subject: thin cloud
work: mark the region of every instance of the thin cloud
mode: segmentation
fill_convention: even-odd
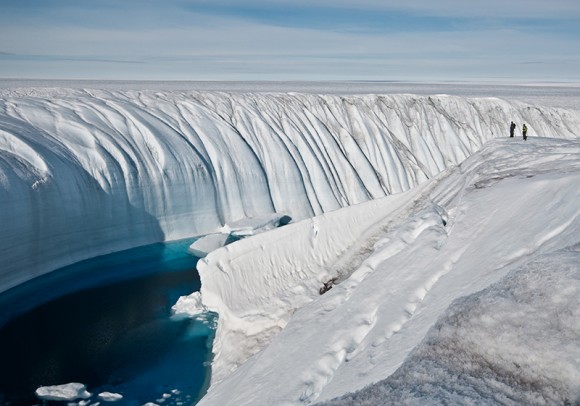
[[[50,58],[54,60],[71,61],[94,62],[102,63],[119,64],[144,64],[144,61],[132,60],[123,60],[107,58],[82,57],[58,56],[51,56]]]
[[[16,60],[59,61],[66,61],[89,62],[119,64],[142,64],[145,62],[138,60],[117,59],[111,58],[101,58],[94,56],[76,56],[52,54],[27,54],[19,53],[21,54],[0,51],[0,56],[5,56]]]
[[[296,7],[353,10],[384,11],[401,11],[410,12],[420,15],[451,17],[486,17],[555,18],[572,18],[580,15],[580,3],[575,0],[556,0],[548,2],[544,0],[488,0],[484,2],[473,0],[445,0],[436,2],[431,0],[388,0],[319,0],[315,2],[308,0],[253,0],[247,1],[242,4],[237,0],[198,0],[196,1],[182,1],[178,3],[183,7],[189,9],[202,8],[210,6],[226,9],[241,9],[245,8],[260,9],[282,9],[291,10]]]
[[[492,0],[483,6],[464,0],[427,1],[323,0],[319,2],[256,0],[241,3],[227,0],[147,2],[131,0],[121,2],[110,0],[93,2],[91,6],[73,0],[55,0],[54,7],[45,7],[41,10],[20,2],[9,10],[0,4],[0,45],[2,60],[0,76],[13,76],[22,71],[41,77],[52,71],[70,76],[89,75],[96,78],[224,80],[281,79],[348,79],[381,78],[385,80],[404,79],[444,78],[449,80],[473,77],[500,77],[522,75],[542,77],[563,75],[580,79],[580,60],[569,55],[580,55],[579,28],[574,24],[561,24],[556,20],[524,20],[532,15],[558,16],[566,11],[570,19],[580,6],[566,0],[547,3],[531,0],[523,7],[521,0],[506,3]],[[523,73],[522,61],[553,61],[567,57],[572,61],[564,66],[553,64],[527,64]],[[520,14],[514,11],[514,3],[525,8]],[[295,15],[283,18],[284,12]],[[374,9],[376,17],[368,16]],[[262,15],[257,11],[263,5]]]

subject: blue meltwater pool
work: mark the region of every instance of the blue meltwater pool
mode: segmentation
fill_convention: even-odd
[[[200,281],[195,266],[198,259],[186,251],[192,239],[162,244],[155,244],[90,259],[55,271],[0,294],[0,405],[22,405],[43,404],[34,394],[38,387],[78,382],[85,384],[92,395],[87,404],[142,405],[150,402],[162,405],[192,405],[207,391],[210,375],[211,348],[216,321],[211,314],[202,319],[171,318],[171,307],[180,296],[189,294],[200,289]],[[104,391],[122,395],[122,399],[113,403],[104,402],[96,396]]]

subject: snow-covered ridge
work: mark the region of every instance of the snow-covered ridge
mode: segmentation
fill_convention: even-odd
[[[525,272],[515,280],[523,281],[519,296],[498,308],[500,320],[495,324],[494,307],[502,293],[491,298],[473,331],[456,330],[452,322],[450,335],[470,336],[458,345],[457,350],[466,352],[459,361],[440,362],[433,370],[418,357],[408,359],[401,374],[337,404],[400,404],[403,400],[421,404],[438,402],[467,403],[508,396],[523,389],[520,403],[528,403],[533,396],[541,405],[542,392],[557,391],[550,399],[567,399],[579,389],[580,366],[576,361],[566,362],[563,371],[552,368],[568,356],[580,353],[577,339],[578,323],[553,327],[557,336],[547,340],[563,347],[552,350],[549,361],[529,360],[530,369],[520,373],[511,363],[523,360],[527,351],[500,345],[514,337],[539,357],[546,339],[542,332],[558,309],[568,312],[562,317],[572,321],[577,311],[578,274],[577,254],[570,260],[566,248],[580,245],[580,141],[536,138],[525,141],[509,138],[491,141],[461,164],[408,191],[325,214],[244,240],[209,254],[198,266],[202,281],[201,295],[190,298],[192,309],[217,311],[220,316],[213,350],[212,387],[199,405],[309,404],[335,398],[385,379],[396,371],[454,300],[485,288],[520,267],[554,253],[549,276],[529,284]],[[533,307],[527,307],[527,300],[540,307],[542,300],[555,302],[530,329],[500,336],[505,330],[523,328],[518,318],[524,308],[526,317],[534,317]],[[413,378],[426,392],[409,392],[411,386],[401,386],[393,396],[388,395],[395,379],[397,386]],[[453,368],[461,368],[464,360],[474,375],[454,381]],[[477,371],[488,367],[484,354],[500,368],[479,376]],[[445,342],[437,348],[422,347],[423,353],[453,351]],[[337,284],[321,296],[319,288],[334,278]],[[476,340],[490,326],[499,334]],[[553,277],[558,291],[540,284]],[[562,263],[571,270],[568,276],[557,264]],[[529,382],[539,382],[539,387],[520,386]],[[443,376],[442,382],[433,381],[429,376]],[[436,395],[450,397],[429,398],[431,389]],[[496,381],[502,392],[493,394]],[[569,286],[561,280],[558,272],[567,279]],[[526,330],[534,336],[526,340]],[[450,315],[443,323],[455,320]],[[510,289],[518,289],[516,281]]]
[[[409,95],[329,96],[294,94],[239,94],[190,92],[128,91],[29,88],[1,90],[0,99],[0,291],[61,266],[95,255],[149,243],[215,231],[228,222],[275,212],[287,213],[296,220],[409,189],[472,154],[489,138],[505,137],[509,120],[528,123],[531,136],[575,137],[580,131],[580,113],[569,110],[542,108],[496,99],[469,99],[448,96],[418,97]]]

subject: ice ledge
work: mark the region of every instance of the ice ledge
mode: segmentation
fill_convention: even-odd
[[[193,254],[201,258],[206,257],[209,253],[237,240],[262,233],[288,224],[292,221],[291,217],[285,214],[273,213],[273,214],[248,218],[244,218],[227,224],[220,229],[219,232],[202,236],[189,247],[189,251]]]

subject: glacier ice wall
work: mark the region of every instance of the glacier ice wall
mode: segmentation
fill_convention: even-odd
[[[447,96],[422,97],[407,95],[330,96],[295,94],[234,94],[211,92],[126,91],[30,88],[1,90],[0,97],[0,291],[61,266],[110,251],[213,231],[228,221],[280,211],[299,219],[408,189],[469,156],[491,137],[505,137],[510,120],[529,123],[530,135],[575,137],[580,127],[580,112],[538,107],[497,99],[471,99]]]

